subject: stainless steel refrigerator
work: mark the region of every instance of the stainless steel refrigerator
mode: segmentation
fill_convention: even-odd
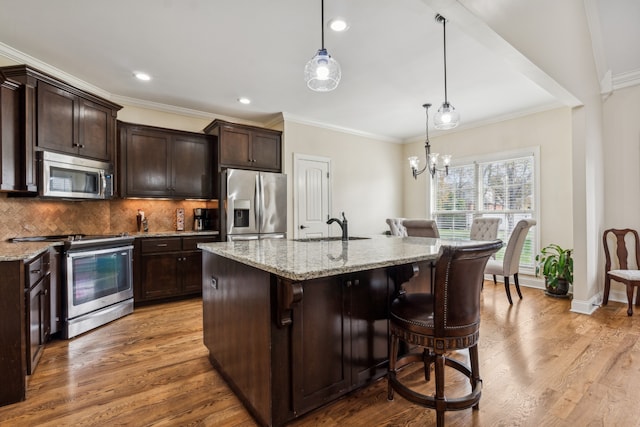
[[[222,174],[221,210],[224,214],[223,227],[227,240],[241,240],[275,238],[286,238],[287,224],[287,180],[285,174],[232,169],[227,169]]]

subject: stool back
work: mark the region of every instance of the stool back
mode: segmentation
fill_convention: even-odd
[[[502,241],[496,240],[473,245],[461,246],[453,246],[445,245],[441,246],[439,256],[435,266],[434,299],[434,327],[435,337],[449,338],[462,337],[473,335],[479,329],[480,315],[480,295],[485,267],[489,258],[503,246]],[[468,343],[459,343],[463,345],[455,345],[454,348],[466,348]]]

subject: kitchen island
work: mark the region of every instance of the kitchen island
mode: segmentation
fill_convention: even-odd
[[[280,425],[338,398],[386,374],[388,355],[387,343],[388,327],[387,317],[389,298],[405,282],[417,283],[421,287],[430,285],[430,264],[437,256],[442,240],[427,238],[405,238],[390,236],[375,236],[368,239],[341,241],[256,240],[198,244],[203,251],[203,280],[204,342],[209,351],[211,362],[261,425]],[[464,245],[466,241],[446,241],[446,244]]]

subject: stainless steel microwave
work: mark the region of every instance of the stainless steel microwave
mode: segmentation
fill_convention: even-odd
[[[38,151],[37,155],[39,175],[38,192],[40,196],[51,197],[85,199],[110,199],[113,195],[113,168],[110,163],[93,160],[80,157],[44,151]]]

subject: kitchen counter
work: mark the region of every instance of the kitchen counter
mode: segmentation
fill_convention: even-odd
[[[0,262],[11,261],[26,261],[48,250],[52,247],[62,245],[62,242],[24,242],[18,243],[0,242]]]
[[[204,251],[216,254],[291,280],[299,281],[348,273],[436,259],[441,244],[460,245],[470,244],[468,240],[446,240],[426,238],[387,236],[381,235],[359,240],[341,241],[304,241],[277,239],[207,243],[202,243],[197,246]]]
[[[52,247],[63,245],[63,241],[51,242],[39,241],[41,242],[21,242],[17,243],[7,242],[0,242],[0,262],[9,261],[13,261],[28,260],[48,250]],[[165,232],[130,233],[129,235],[136,238],[159,237],[205,236],[215,236],[219,235],[219,231],[163,231]]]
[[[431,261],[436,259],[441,245],[467,245],[474,242],[380,235],[361,240],[341,241],[301,241],[278,239],[205,243],[197,244],[203,254],[203,335],[211,363],[225,379],[260,425],[281,426],[300,416],[386,375],[388,356],[388,304],[402,285],[408,291],[429,291],[431,284]]]

